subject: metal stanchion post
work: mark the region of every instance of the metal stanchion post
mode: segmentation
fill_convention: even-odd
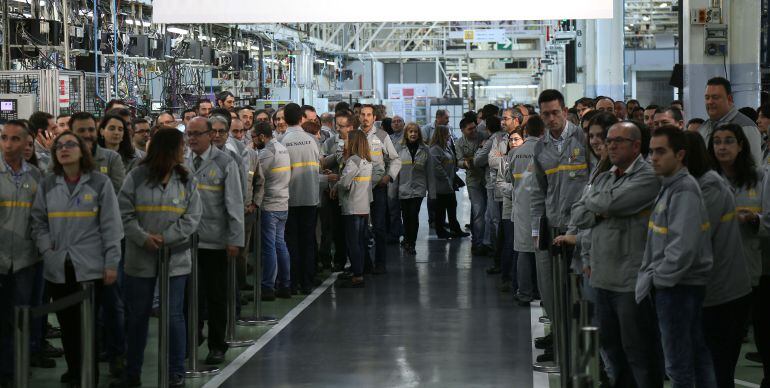
[[[169,322],[170,315],[169,311],[170,271],[170,257],[169,248],[164,245],[159,251],[158,271],[159,283],[160,311],[159,327],[158,378],[158,388],[168,388],[169,384]]]
[[[94,312],[95,292],[93,283],[87,282],[82,285],[89,294],[88,298],[84,298],[81,304],[81,342],[82,346],[81,375],[81,388],[96,388],[95,351],[94,335],[95,331],[95,319]]]
[[[593,307],[591,302],[586,299],[582,299],[579,301],[580,307],[579,327],[584,328],[582,327],[590,326],[593,313],[592,312]],[[583,280],[586,281],[588,280]]]
[[[552,264],[551,273],[553,281],[552,287],[553,293],[553,311],[548,311],[549,315],[554,356],[554,361],[536,363],[532,366],[535,371],[547,373],[559,373],[561,369],[559,363],[560,346],[559,338],[561,338],[560,332],[562,328],[562,310],[560,306],[561,278],[557,264],[560,260],[561,253],[550,244],[549,253],[551,257]],[[559,234],[552,234],[553,237]]]
[[[581,372],[589,376],[592,386],[598,386],[600,379],[599,342],[599,335],[597,327],[588,326],[581,329],[581,352],[584,358]]]
[[[187,323],[188,331],[187,339],[188,357],[185,376],[187,378],[196,378],[208,376],[220,373],[219,368],[213,367],[204,367],[199,365],[198,352],[198,270],[197,261],[198,263],[198,233],[192,235],[190,240],[191,246],[191,272],[188,279],[187,296],[188,310]]]
[[[236,304],[237,292],[237,270],[236,266],[237,258],[236,256],[228,256],[228,274],[227,285],[228,289],[227,298],[227,321],[225,342],[230,347],[243,347],[250,346],[256,342],[253,340],[240,340],[236,339]]]
[[[278,321],[276,318],[262,315],[261,300],[262,267],[261,232],[261,213],[259,208],[256,209],[256,221],[252,231],[252,244],[255,257],[254,284],[253,285],[254,299],[253,316],[243,316],[237,320],[237,324],[243,326],[268,325],[275,325]]]
[[[29,347],[30,331],[29,327],[30,323],[30,308],[26,306],[15,307],[14,318],[14,347],[15,361],[14,382],[15,388],[27,388],[29,383]]]
[[[554,279],[555,289],[557,292],[554,297],[557,302],[558,318],[558,330],[557,335],[554,339],[558,344],[555,348],[555,356],[560,368],[561,380],[561,386],[565,388],[569,386],[569,380],[571,375],[570,366],[570,344],[569,340],[570,328],[570,289],[568,284],[568,264],[569,258],[567,252],[566,246],[562,245],[556,259],[555,265],[557,278]],[[553,233],[554,237],[560,233]]]
[[[569,316],[569,349],[572,349],[569,353],[570,371],[574,372],[578,370],[579,360],[579,352],[577,351],[579,348],[579,331],[582,326],[579,326],[580,313],[580,294],[579,290],[580,284],[580,275],[575,273],[569,273],[569,304],[568,308]]]

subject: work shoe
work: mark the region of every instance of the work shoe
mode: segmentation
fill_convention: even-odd
[[[551,334],[549,334],[543,337],[538,337],[534,340],[534,344],[536,349],[543,349],[552,348],[553,344],[553,338]]]
[[[461,230],[450,231],[450,236],[454,238],[462,238],[470,236],[470,233],[465,232]]]
[[[44,340],[42,344],[42,353],[45,357],[52,358],[57,358],[62,356],[64,351],[60,348],[54,347],[49,341],[45,340]]]
[[[274,289],[270,288],[267,288],[263,287],[261,291],[261,301],[275,301],[276,297]]]
[[[61,329],[58,327],[54,327],[49,324],[46,324],[46,331],[45,338],[52,338],[50,339],[56,338],[60,338],[61,336]]]
[[[530,306],[532,299],[531,297],[527,297],[520,294],[516,294],[514,297],[514,300],[519,306],[524,307]]]
[[[225,352],[220,350],[210,350],[210,351],[206,359],[205,358],[205,363],[208,365],[218,365],[223,363],[225,359]]]
[[[125,367],[126,361],[124,356],[117,356],[110,362],[109,369],[111,377],[119,378],[123,377],[125,371]]]
[[[275,295],[276,298],[287,299],[291,299],[292,297],[291,293],[291,289],[287,287],[283,287],[276,290]]]
[[[176,375],[169,378],[169,387],[172,388],[180,388],[185,387],[185,379],[183,375]]]
[[[36,353],[31,355],[30,356],[30,366],[33,367],[48,369],[55,368],[56,366],[56,362],[54,359],[43,356],[41,353]]]
[[[554,361],[554,355],[553,351],[546,351],[546,352],[542,354],[537,356],[536,361],[537,363],[550,362]]]

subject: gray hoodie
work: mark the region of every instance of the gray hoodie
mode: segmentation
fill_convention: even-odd
[[[661,190],[655,201],[648,225],[648,231],[644,254],[636,283],[635,294],[638,303],[648,296],[653,287],[660,288],[673,287],[680,284],[704,286],[708,283],[713,265],[709,218],[698,183],[689,173],[687,168],[683,168],[672,176],[663,178]]]

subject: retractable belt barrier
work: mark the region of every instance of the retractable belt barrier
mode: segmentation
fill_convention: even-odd
[[[243,316],[235,322],[241,326],[274,325],[279,321],[276,318],[262,315],[261,300],[262,266],[261,231],[261,213],[259,207],[256,210],[256,221],[252,231],[252,244],[255,255],[255,264],[253,289],[254,301],[253,312],[251,316]]]
[[[188,331],[187,336],[187,343],[188,355],[185,378],[197,378],[217,374],[220,372],[219,368],[201,366],[198,357],[198,344],[199,340],[198,333],[198,244],[199,235],[196,233],[191,236],[190,242],[191,244],[191,272],[188,279],[187,290],[187,301],[188,305],[187,324]]]
[[[20,388],[29,388],[29,370],[30,354],[29,350],[30,332],[30,323],[32,319],[44,317],[51,313],[59,311],[80,304],[81,316],[81,335],[82,355],[80,377],[80,388],[96,388],[96,371],[94,367],[95,347],[94,342],[94,305],[95,299],[93,282],[83,282],[81,291],[71,294],[52,303],[36,307],[20,306],[15,307],[14,325],[15,387]]]
[[[250,339],[240,340],[236,338],[236,323],[237,317],[236,304],[241,302],[236,300],[238,293],[237,274],[237,256],[228,256],[228,268],[227,285],[228,289],[227,296],[227,323],[225,337],[225,343],[230,347],[244,347],[249,346],[255,343],[255,341]]]
[[[160,309],[158,355],[158,388],[168,388],[169,384],[169,319],[170,315],[169,311],[170,253],[168,246],[163,245],[159,251],[158,269],[159,285]]]

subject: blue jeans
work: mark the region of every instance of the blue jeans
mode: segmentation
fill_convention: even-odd
[[[41,289],[43,263],[40,262],[11,274],[0,274],[0,383],[13,380],[14,366],[14,306],[40,306],[42,297],[41,293],[37,291]],[[36,332],[35,328],[40,326],[39,319],[30,322],[30,334]],[[39,339],[32,347],[33,354],[39,347]]]
[[[501,202],[496,202],[494,199],[494,189],[486,189],[486,194],[487,196],[485,213],[484,218],[486,225],[483,242],[483,244],[491,248],[496,248],[497,246],[498,229],[500,224],[501,212],[500,206]]]
[[[484,187],[476,186],[467,186],[471,206],[472,246],[477,247],[484,245],[485,221],[485,215],[487,203],[486,189]]]
[[[277,281],[281,288],[287,288],[291,287],[290,274],[290,259],[284,236],[285,227],[288,216],[288,211],[273,211],[261,210],[262,265],[263,270],[262,279],[262,288],[275,289]]]
[[[500,222],[503,229],[503,239],[501,251],[501,276],[503,281],[512,281],[513,290],[518,289],[517,264],[518,255],[516,251],[514,251],[514,223],[509,219],[504,219]]]
[[[705,293],[705,286],[678,285],[670,288],[656,288],[654,292],[655,308],[657,313],[662,345],[665,358],[665,365],[666,373],[671,378],[671,388],[691,388],[695,385],[699,388],[709,388],[716,387],[716,381],[710,352],[705,343],[702,320],[702,306]]]
[[[156,278],[144,278],[125,275],[126,309],[128,314],[127,329],[127,356],[126,375],[133,377],[140,377],[144,358],[144,353],[147,342],[149,322],[156,283]],[[170,277],[169,286],[169,350],[168,359],[170,376],[179,376],[185,374],[186,327],[184,314],[185,298],[185,287],[188,275]],[[159,357],[166,357],[166,355],[159,355]]]
[[[308,290],[314,288],[314,281],[316,269],[315,260],[315,256],[317,252],[316,237],[317,206],[295,206],[289,208],[289,212],[286,224],[285,235],[285,239],[291,261],[291,279],[294,288]]]
[[[610,376],[616,387],[663,387],[662,357],[654,310],[650,299],[646,298],[638,305],[635,300],[634,292],[617,292],[596,288],[596,315],[599,327],[599,340],[609,365]]]
[[[344,220],[345,236],[348,255],[351,265],[351,271],[355,277],[363,276],[364,266],[364,251],[366,251],[367,243],[366,235],[367,217],[364,215],[344,215]]]
[[[126,349],[126,328],[123,292],[122,290],[125,276],[123,270],[125,261],[121,258],[118,268],[118,277],[116,282],[108,286],[104,286],[104,292],[101,307],[104,329],[104,342],[103,347],[106,351],[110,361],[113,361],[116,357],[125,355]]]
[[[387,250],[387,224],[389,215],[388,208],[387,186],[375,186],[373,189],[373,201],[371,204],[371,220],[373,227],[375,246],[375,253],[374,264],[379,267],[386,268]]]

